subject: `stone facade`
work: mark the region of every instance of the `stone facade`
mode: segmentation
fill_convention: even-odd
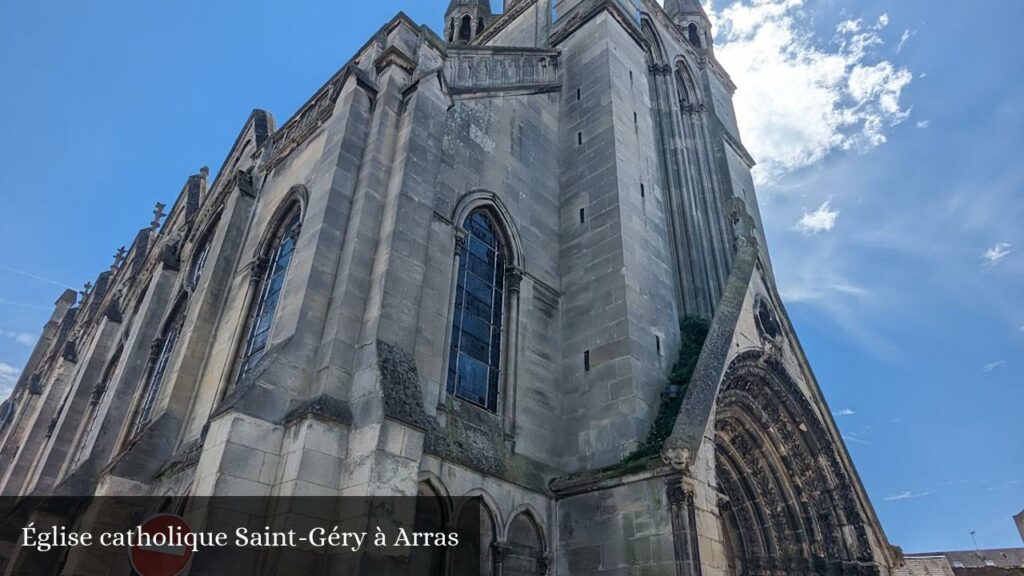
[[[750,174],[753,161],[741,142],[731,102],[734,86],[714,56],[709,20],[694,0],[597,0],[508,0],[497,15],[486,0],[452,0],[443,38],[400,14],[383,28],[288,121],[279,126],[267,112],[253,111],[215,179],[204,169],[188,179],[173,207],[144,228],[87,293],[62,295],[13,395],[0,411],[0,491],[3,495],[346,496],[430,496],[453,526],[460,521],[450,498],[474,496],[488,519],[485,573],[583,575],[892,574],[902,557],[886,540],[777,294]],[[666,387],[683,341],[679,319],[700,316],[710,327],[688,385]],[[2,550],[9,574],[19,574],[15,551]],[[486,309],[485,328],[469,326],[469,314]],[[289,573],[271,559],[262,564],[270,573]],[[474,330],[490,330],[482,340],[465,336]]]

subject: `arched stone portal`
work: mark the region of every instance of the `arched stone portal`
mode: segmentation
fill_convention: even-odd
[[[719,507],[723,526],[722,535],[731,571],[735,576],[855,574],[880,574],[870,541],[865,516],[846,468],[842,465],[837,447],[807,398],[775,357],[755,350],[738,356],[727,371],[718,399],[715,425],[717,481],[722,497]]]

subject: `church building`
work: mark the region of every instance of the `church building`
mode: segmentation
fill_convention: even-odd
[[[0,493],[4,496],[150,496],[187,515],[190,498],[225,496],[419,496],[445,527],[459,527],[470,509],[480,528],[479,573],[491,576],[664,576],[885,575],[906,573],[902,554],[886,538],[778,294],[751,174],[754,160],[743,145],[731,100],[736,87],[715,56],[711,22],[694,0],[542,0],[452,0],[437,33],[400,13],[382,28],[287,121],[262,110],[252,111],[215,176],[203,167],[83,292],[62,295],[10,399],[0,406]],[[441,554],[397,570],[409,575],[458,573],[456,558]],[[271,555],[236,566],[238,574],[292,574],[294,567]],[[301,573],[377,575],[371,564],[339,568],[325,561]],[[47,574],[84,574],[89,554],[70,554]],[[0,548],[2,574],[29,574],[16,548]],[[225,574],[194,564],[191,574]]]

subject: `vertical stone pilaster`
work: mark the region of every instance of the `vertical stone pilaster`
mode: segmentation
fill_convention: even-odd
[[[516,393],[518,378],[519,350],[519,326],[521,322],[520,309],[520,293],[523,274],[521,270],[512,268],[506,272],[505,283],[507,293],[508,307],[507,313],[506,356],[504,364],[503,419],[503,428],[506,441],[514,442],[516,425]]]
[[[666,492],[671,511],[671,520],[677,571],[677,576],[702,576],[699,544],[699,536],[694,501],[694,493],[693,489],[685,485],[681,476],[670,476],[667,482]]]

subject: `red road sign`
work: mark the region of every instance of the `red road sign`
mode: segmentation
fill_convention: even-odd
[[[152,547],[132,546],[130,550],[130,558],[133,569],[141,576],[177,576],[183,572],[191,559],[193,552],[192,547],[176,547],[170,546]],[[182,535],[192,533],[189,525],[179,516],[168,514],[160,514],[146,521],[141,527],[141,532],[148,534],[167,534],[171,531],[180,531]]]

